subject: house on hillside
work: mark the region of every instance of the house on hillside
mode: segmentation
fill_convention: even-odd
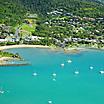
[[[32,36],[28,36],[30,37],[25,37],[25,39],[24,40],[29,42],[30,41],[41,41],[39,40],[44,39],[44,37]]]
[[[10,35],[6,36],[6,38],[5,38],[7,42],[19,42],[20,38],[17,37],[13,34],[8,34]]]
[[[0,43],[2,43],[6,42],[6,36],[0,36]]]

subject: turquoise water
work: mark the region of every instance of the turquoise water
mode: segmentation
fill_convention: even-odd
[[[8,51],[16,53],[18,52],[24,59],[30,63],[32,64],[28,66],[26,66],[0,67],[0,90],[4,90],[4,94],[0,94],[0,104],[48,104],[48,100],[52,100],[53,104],[104,104],[104,75],[99,75],[99,71],[104,69],[104,52],[102,51],[95,51],[97,50],[82,52],[78,54],[65,54],[62,52],[56,52],[46,49],[42,49],[24,48],[22,49],[12,49],[8,50]],[[56,81],[53,80],[54,76],[53,78],[52,74],[55,73],[57,74],[56,78]],[[80,72],[78,75],[73,74],[76,70]],[[62,62],[66,65],[63,67],[59,66]],[[72,60],[72,63],[67,63],[67,59],[68,60]],[[94,67],[94,69],[89,69],[90,65]],[[37,76],[33,76],[32,73],[37,73]]]

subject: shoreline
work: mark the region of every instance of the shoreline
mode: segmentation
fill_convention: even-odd
[[[36,45],[11,45],[9,46],[0,46],[0,51],[6,50],[7,49],[20,48],[39,48],[50,49],[54,51],[63,51],[64,53],[73,54],[77,54],[81,52],[82,51],[95,50],[97,50],[104,51],[104,49],[95,48],[93,47],[69,47],[63,48],[50,46]],[[16,66],[11,64],[7,64],[6,62],[10,60],[17,60],[17,58],[13,59],[15,58],[7,57],[0,57],[0,66]],[[17,64],[15,65],[17,66],[21,66]]]
[[[10,45],[8,46],[0,46],[0,51],[3,50],[15,48],[52,48],[48,46],[38,45]]]
[[[23,44],[21,45],[14,45],[4,46],[0,46],[0,51],[8,49],[19,48],[42,48],[46,49],[59,50],[63,50],[67,52],[72,53],[72,52],[77,53],[79,51],[92,50],[103,50],[104,52],[104,48],[99,49],[101,48],[91,47],[69,47],[63,48],[50,46],[36,45],[27,45]]]
[[[6,50],[7,49],[20,48],[47,48],[45,49],[52,48],[48,46],[36,45],[11,45],[9,46],[0,46],[0,51]],[[16,65],[12,64],[8,64],[7,62],[11,60],[19,60],[17,58],[7,57],[0,57],[0,66],[22,66],[20,65],[22,64],[14,64]],[[24,65],[26,64],[23,64],[22,65]],[[26,66],[27,65],[28,65],[27,63]]]
[[[8,61],[12,61],[11,60],[13,61],[15,60],[19,60],[21,59],[10,57],[0,57],[0,66],[7,66],[8,65],[9,67]],[[11,63],[10,65],[12,65]]]

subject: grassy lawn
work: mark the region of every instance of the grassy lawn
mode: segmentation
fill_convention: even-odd
[[[34,32],[36,27],[36,24],[24,24],[26,23],[22,24],[21,29],[22,30],[24,30],[30,32]]]

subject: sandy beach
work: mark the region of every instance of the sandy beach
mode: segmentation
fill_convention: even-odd
[[[50,49],[54,51],[58,51],[62,50],[66,53],[79,53],[81,51],[86,50],[86,48],[73,47],[67,48],[62,49],[62,48],[50,46],[36,45],[27,45],[21,44],[23,45],[16,45],[4,46],[0,46],[0,50],[3,50],[15,48],[43,48]]]
[[[0,61],[4,61],[13,60],[15,58],[7,57],[2,57],[1,56]]]
[[[8,60],[12,60],[14,58],[8,57],[0,57],[0,67],[3,63],[4,65]]]
[[[12,45],[8,46],[0,46],[0,50],[10,49],[15,48],[51,48],[48,46],[36,45]]]
[[[76,54],[77,54],[81,52],[81,51],[85,51],[90,49],[88,48],[74,47],[70,47],[62,49],[62,48],[50,46],[36,45],[27,45],[21,44],[23,45],[16,45],[4,46],[0,46],[0,50],[2,51],[3,50],[15,48],[43,48],[50,49],[54,51],[60,51],[60,50],[65,52],[63,53]],[[15,58],[16,59],[9,57],[0,57],[0,66],[4,65],[8,65],[5,63],[10,60],[18,60]]]
[[[0,50],[3,50],[15,48],[43,48],[50,49],[56,51],[58,51],[63,50],[62,48],[58,47],[50,46],[36,45],[27,45],[23,44],[21,45],[14,45],[4,46],[0,46]],[[69,48],[64,48],[64,50],[65,53],[80,53],[78,52],[92,49],[104,50],[104,48],[99,49],[94,47],[92,48],[93,47],[88,48],[90,47],[67,47]]]

